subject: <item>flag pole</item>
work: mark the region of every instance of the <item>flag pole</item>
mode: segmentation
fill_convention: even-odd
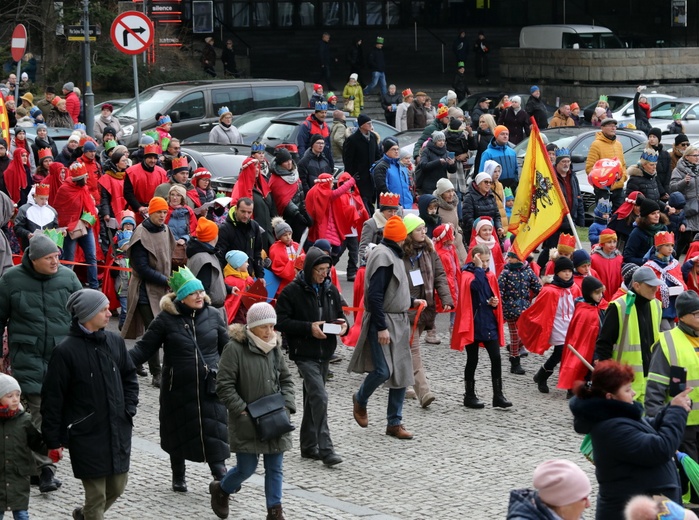
[[[575,225],[570,213],[570,210],[566,215],[567,218],[572,231],[575,238],[578,249],[582,249],[582,245]]]

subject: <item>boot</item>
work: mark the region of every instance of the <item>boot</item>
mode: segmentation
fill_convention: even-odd
[[[512,407],[512,403],[506,399],[503,393],[502,388],[502,379],[493,379],[492,386],[493,384],[493,407],[504,408]]]
[[[136,369],[137,375],[141,377],[146,377],[148,374],[143,365],[144,364],[141,364],[136,367]]]
[[[278,504],[266,510],[268,511],[267,516],[267,520],[286,520],[283,514],[282,505]]]
[[[425,342],[429,344],[433,344],[437,345],[441,343],[441,341],[437,335],[436,330],[437,329],[429,329],[426,334],[425,341]]]
[[[172,487],[173,491],[178,492],[188,492],[185,476],[186,469],[184,459],[180,462],[175,462],[171,461],[172,477]]]
[[[229,494],[225,493],[221,488],[219,480],[215,480],[209,484],[211,505],[212,509],[218,518],[224,519],[229,516]]]
[[[511,369],[511,373],[519,375],[523,375],[527,372],[521,367],[521,361],[519,356],[510,356],[509,361],[510,359]]]
[[[161,373],[154,373],[152,376],[152,386],[156,388],[160,388],[161,384]]]
[[[54,477],[53,471],[48,467],[43,467],[40,472],[39,489],[41,493],[45,493],[52,492],[57,490],[59,486]]]
[[[485,407],[484,403],[479,400],[475,392],[475,380],[465,381],[465,388],[466,390],[464,394],[463,405],[466,407],[476,409],[481,409]]]
[[[542,366],[533,377],[534,382],[536,382],[538,386],[538,390],[542,393],[549,393],[549,388],[547,384],[547,380],[551,375],[554,371],[548,371]]]

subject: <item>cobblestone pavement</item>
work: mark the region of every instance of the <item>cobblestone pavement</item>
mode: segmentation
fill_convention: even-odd
[[[487,406],[482,410],[467,409],[462,406],[464,354],[448,349],[450,329],[447,315],[440,315],[437,322],[442,345],[422,344],[423,359],[436,401],[426,410],[414,400],[407,401],[404,410],[404,424],[416,437],[411,441],[402,441],[385,436],[387,391],[380,388],[368,403],[369,427],[363,430],[353,421],[351,396],[364,378],[345,372],[352,350],[341,345],[338,349],[344,361],[331,366],[335,377],[329,381],[329,424],[335,447],[345,462],[331,468],[299,456],[298,429],[294,432],[294,449],[285,455],[283,504],[287,519],[359,519],[368,520],[465,518],[475,520],[505,518],[510,488],[530,487],[532,471],[544,459],[563,457],[578,463],[590,477],[595,495],[594,467],[578,453],[582,437],[574,433],[564,391],[555,390],[556,376],[550,378],[551,394],[540,394],[531,378],[544,358],[533,354],[521,361],[528,374],[521,376],[510,374],[507,353],[502,350],[504,393],[515,405],[508,410],[492,409],[489,358],[483,351],[477,373],[477,391]],[[188,493],[173,493],[168,455],[159,448],[158,413],[158,390],[150,385],[150,378],[140,378],[140,407],[135,418],[130,478],[124,495],[105,516],[114,519],[167,519],[216,518],[209,506],[208,484],[211,479],[207,465],[187,462]],[[67,451],[57,473],[64,485],[57,491],[43,496],[33,487],[29,512],[33,519],[66,519],[83,500],[82,486],[72,475]],[[231,518],[257,520],[266,518],[262,463],[259,470],[231,500]],[[298,412],[293,419],[298,428],[301,420],[301,381],[293,364]],[[351,286],[342,279],[347,301],[351,301]],[[117,327],[114,318],[109,328]]]

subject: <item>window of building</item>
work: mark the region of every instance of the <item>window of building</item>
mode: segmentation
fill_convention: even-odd
[[[322,5],[322,26],[350,25],[359,25],[359,8],[356,1],[325,1]]]
[[[366,1],[366,25],[394,25],[399,23],[400,19],[400,6],[398,2],[390,1]]]

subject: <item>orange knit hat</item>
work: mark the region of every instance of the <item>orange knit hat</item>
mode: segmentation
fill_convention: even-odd
[[[493,131],[493,135],[497,138],[502,131],[509,131],[507,127],[503,125],[497,125]]]
[[[150,201],[148,207],[148,214],[150,215],[158,211],[162,211],[163,210],[167,211],[169,209],[168,204],[164,198],[160,197],[153,197]]]
[[[200,217],[197,222],[196,233],[196,237],[199,241],[204,242],[210,242],[217,238],[219,233],[219,229],[217,225],[212,221],[204,217]]]
[[[400,242],[406,239],[407,235],[407,229],[405,224],[399,215],[395,215],[388,219],[384,228],[384,232],[383,236],[387,239],[396,242]]]

